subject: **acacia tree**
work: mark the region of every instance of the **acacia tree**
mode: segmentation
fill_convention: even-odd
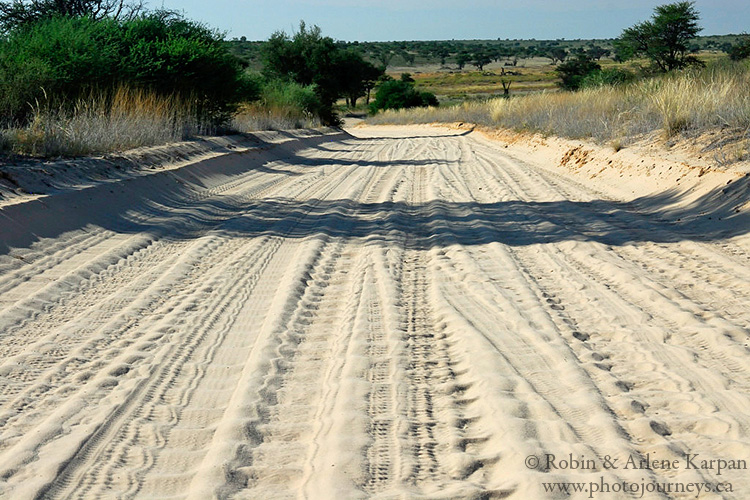
[[[463,69],[467,62],[471,61],[471,57],[468,53],[464,52],[461,52],[456,55],[456,62],[459,70],[463,70]]]
[[[492,58],[484,51],[480,51],[473,54],[473,57],[471,63],[476,66],[479,71],[483,71],[484,66],[492,62]]]
[[[624,60],[637,56],[644,56],[650,59],[660,71],[665,72],[685,67],[692,64],[701,64],[697,58],[690,54],[690,41],[695,38],[702,29],[698,24],[699,16],[693,1],[684,1],[655,7],[651,20],[642,22],[624,30],[619,39],[615,42],[618,58]]]
[[[562,47],[554,47],[545,52],[545,56],[551,59],[553,64],[557,64],[557,62],[563,62],[567,58],[568,54],[567,50]]]
[[[371,63],[364,60],[360,54],[350,49],[339,50],[334,59],[341,92],[347,100],[347,105],[353,108],[356,106],[357,101],[360,97],[367,96],[367,103],[369,106],[369,95],[378,79],[384,74],[384,70],[375,66]]]
[[[434,55],[440,59],[441,66],[445,66],[446,60],[450,55],[450,49],[446,46],[442,45],[437,47],[434,51]]]
[[[15,29],[27,26],[41,20],[56,17],[88,17],[94,20],[106,18],[119,19],[132,19],[145,11],[145,3],[141,0],[131,2],[124,0],[15,0],[11,1],[0,1],[0,31],[7,33]]]

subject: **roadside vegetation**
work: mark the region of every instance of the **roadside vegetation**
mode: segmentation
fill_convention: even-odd
[[[700,29],[693,2],[679,2],[656,8],[652,19],[625,30],[614,46],[620,62],[612,62],[603,67],[595,57],[584,50],[556,66],[560,91],[552,90],[521,96],[468,101],[452,106],[432,108],[387,111],[370,118],[372,124],[443,123],[463,122],[489,127],[499,127],[578,139],[586,138],[610,144],[617,150],[647,134],[659,132],[664,139],[671,139],[680,134],[691,137],[720,130],[723,144],[713,152],[718,163],[729,163],[750,158],[750,67],[750,37],[742,35],[726,50],[731,57],[700,58],[690,52],[690,45]]]
[[[380,81],[374,101],[370,106],[370,112],[375,113],[381,110],[393,110],[423,107],[438,106],[439,103],[435,95],[426,91],[418,91],[415,87],[415,81],[409,73],[403,73],[398,81],[385,75]]]
[[[116,0],[0,0],[0,152],[44,156],[91,154],[182,140],[197,135],[339,125],[342,113],[373,114],[372,122],[461,121],[624,143],[633,135],[662,128],[667,136],[704,127],[749,128],[746,94],[750,36],[699,37],[699,15],[690,1],[656,7],[653,18],[629,28],[616,40],[521,40],[405,42],[338,42],[302,22],[294,33],[276,32],[267,41],[224,40],[223,34],[172,11],[146,9],[143,4]]]
[[[214,133],[223,128],[240,100],[253,98],[257,91],[251,80],[245,78],[241,61],[227,52],[219,33],[170,11],[144,12],[139,5],[125,10],[125,5],[96,2],[41,2],[0,4],[0,27],[5,34],[0,43],[0,117],[3,150],[44,156],[86,154],[178,140],[194,134]],[[94,15],[112,8],[112,15]]]
[[[750,125],[750,96],[745,92],[750,84],[750,68],[747,63],[726,63],[700,68],[694,68],[679,73],[639,80],[630,84],[591,86],[576,92],[548,92],[508,99],[499,98],[483,101],[474,101],[451,107],[390,111],[373,116],[369,121],[376,124],[392,124],[449,122],[465,122],[488,126],[497,126],[574,138],[593,138],[600,141],[621,141],[637,135],[660,130],[668,137],[680,132],[698,131],[710,128],[748,129]]]
[[[371,90],[383,72],[352,50],[343,49],[316,28],[308,29],[303,22],[297,32],[290,36],[278,31],[264,46],[264,65],[262,71],[255,71],[228,50],[222,34],[169,10],[146,11],[141,4],[127,5],[121,0],[16,0],[0,4],[0,152],[43,156],[76,155],[106,152],[182,140],[190,136],[273,128],[289,128],[340,124],[335,101],[343,97],[352,107]]]

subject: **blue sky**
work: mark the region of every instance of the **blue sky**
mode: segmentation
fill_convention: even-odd
[[[616,38],[624,28],[651,17],[654,7],[671,1],[625,0],[392,0],[272,0],[268,1],[232,0],[163,0],[163,7],[182,11],[189,18],[203,22],[226,33],[229,38],[244,36],[251,40],[265,40],[277,29],[292,33],[302,19],[309,25],[319,25],[324,35],[340,40],[355,41],[532,38],[541,39]],[[704,35],[750,32],[750,0],[697,0],[695,4],[701,16]],[[148,5],[154,9],[160,5],[154,2]]]

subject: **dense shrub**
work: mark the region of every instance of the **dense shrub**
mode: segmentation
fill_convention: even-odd
[[[147,90],[166,96],[176,95],[192,101],[193,108],[201,119],[215,121],[223,120],[243,93],[250,98],[258,89],[243,79],[239,61],[227,51],[218,33],[168,12],[156,12],[127,21],[109,19],[93,20],[87,17],[47,19],[11,33],[0,45],[0,111],[6,122],[27,122],[34,106],[43,105],[54,107],[64,106],[95,90],[102,91],[125,86]]]
[[[299,111],[303,115],[318,115],[322,104],[319,96],[314,85],[305,86],[294,82],[290,82],[282,80],[271,80],[263,84],[261,94],[261,103],[271,109],[286,109]]]
[[[737,43],[728,48],[728,54],[731,60],[736,61],[742,60],[750,57],[750,35],[745,34]]]
[[[375,99],[371,106],[371,111],[376,112],[379,110],[413,108],[418,107],[438,106],[439,103],[435,95],[429,92],[421,92],[416,90],[414,86],[414,80],[407,74],[403,74],[401,80],[396,80],[390,79],[381,83],[376,92]]]
[[[580,88],[585,78],[594,73],[601,70],[601,66],[590,58],[580,53],[576,58],[570,60],[559,65],[556,70],[561,79],[560,86],[566,90],[576,90]]]
[[[635,81],[636,79],[636,75],[628,70],[617,68],[607,68],[594,71],[584,76],[580,83],[580,88],[588,88],[606,86],[616,86]]]

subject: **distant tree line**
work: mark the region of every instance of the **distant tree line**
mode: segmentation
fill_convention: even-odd
[[[339,47],[356,50],[366,60],[377,66],[389,68],[396,66],[403,67],[426,65],[434,65],[461,70],[471,68],[482,71],[489,62],[502,64],[507,67],[516,66],[531,58],[545,58],[554,64],[559,64],[584,52],[597,61],[606,58],[622,61],[629,56],[616,48],[618,39],[601,39],[597,40],[488,40],[484,41],[468,40],[384,42],[335,42]],[[702,50],[729,53],[732,48],[743,40],[743,35],[723,35],[719,36],[697,36],[688,43],[688,53],[693,54]],[[266,41],[250,41],[243,37],[226,42],[230,50],[259,71],[262,66],[262,52]]]

